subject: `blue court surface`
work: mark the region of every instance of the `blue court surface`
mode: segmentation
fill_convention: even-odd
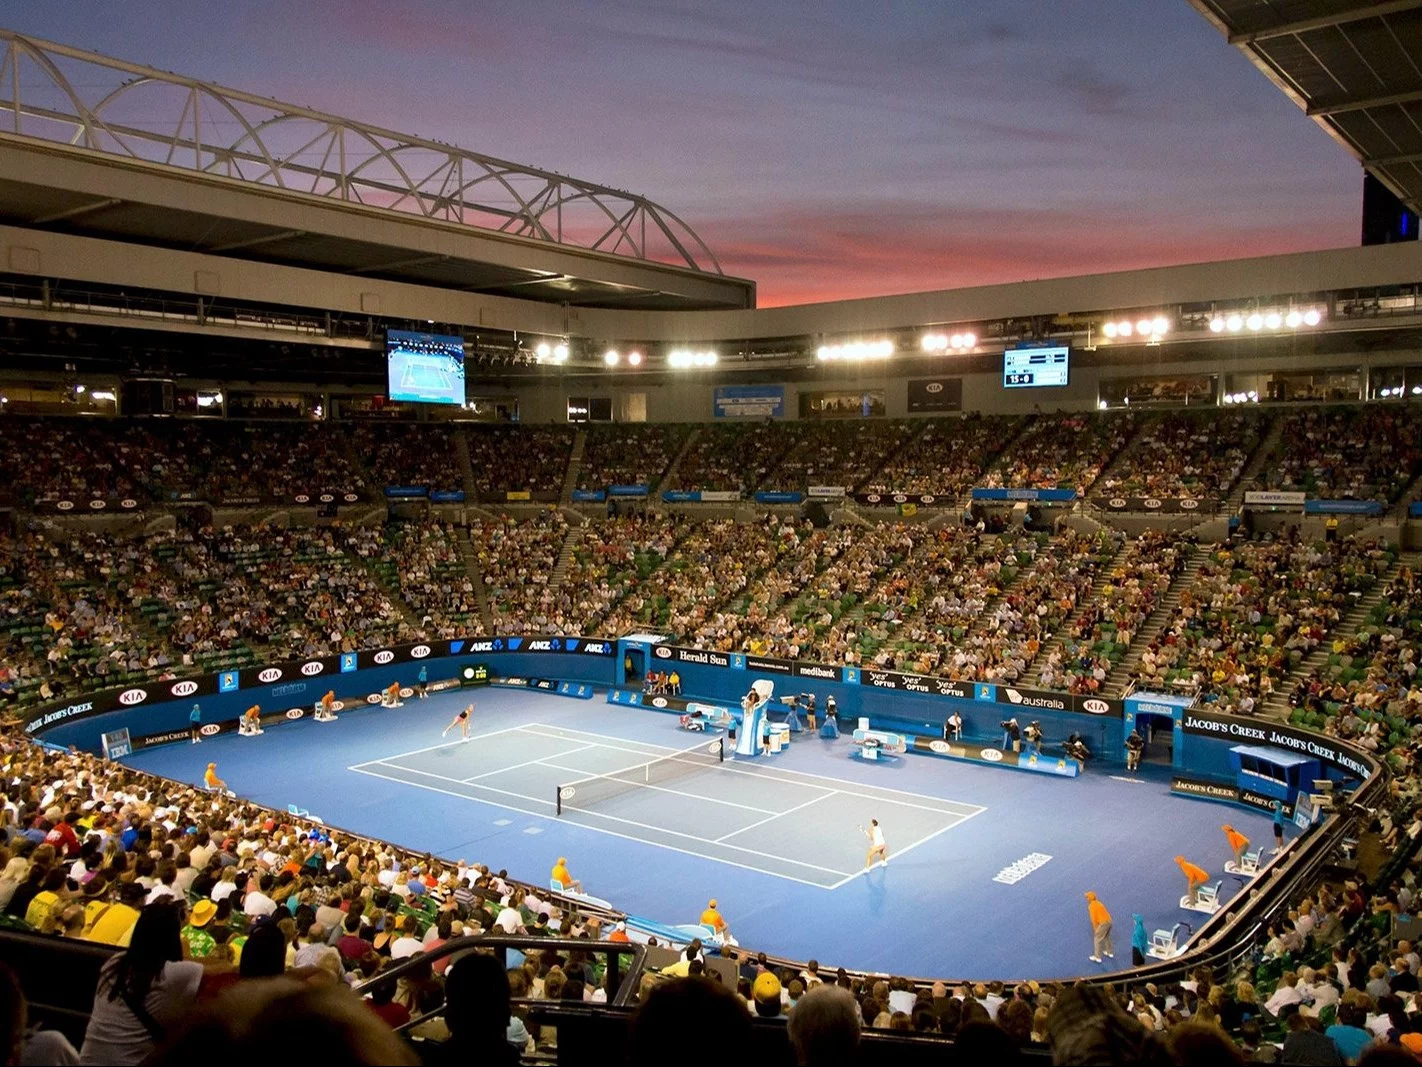
[[[694,922],[712,896],[741,944],[775,954],[897,974],[973,978],[1066,977],[1109,969],[1088,962],[1091,941],[1082,892],[1093,889],[1113,913],[1118,966],[1129,965],[1131,915],[1140,912],[1149,931],[1183,921],[1196,929],[1208,917],[1177,908],[1184,881],[1172,858],[1178,853],[1215,874],[1226,900],[1243,882],[1222,872],[1229,853],[1220,825],[1229,822],[1259,845],[1273,844],[1269,817],[1235,807],[1171,796],[1164,767],[1128,779],[1117,767],[1095,765],[1080,779],[1064,779],[915,755],[875,765],[851,758],[852,742],[802,734],[779,756],[718,762],[708,749],[715,737],[680,731],[674,715],[519,690],[479,689],[468,743],[440,732],[471,693],[444,693],[394,709],[358,709],[327,725],[304,719],[246,739],[230,733],[195,746],[180,744],[139,752],[125,763],[195,784],[210,759],[237,794],[280,809],[294,803],[335,825],[448,858],[481,862],[542,886],[560,855],[589,891],[630,913],[670,923]],[[867,840],[858,828],[877,817],[892,853],[889,865],[863,871]],[[562,786],[564,814],[554,813]]]

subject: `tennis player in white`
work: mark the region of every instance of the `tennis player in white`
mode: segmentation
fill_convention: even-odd
[[[871,844],[866,856],[865,870],[870,869],[876,856],[886,865],[888,861],[888,850],[882,830],[876,819],[871,819],[870,826],[868,830],[860,825],[860,830],[866,834]]]

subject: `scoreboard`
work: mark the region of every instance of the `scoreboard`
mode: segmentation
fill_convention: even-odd
[[[1010,349],[1004,352],[1003,377],[1003,388],[1062,387],[1069,383],[1069,348],[1065,346],[1048,347]]]

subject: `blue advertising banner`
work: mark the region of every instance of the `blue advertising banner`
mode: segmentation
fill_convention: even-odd
[[[701,502],[701,493],[697,491],[673,490],[666,490],[661,493],[662,501],[670,503],[680,503]]]
[[[438,490],[429,492],[429,498],[432,503],[461,503],[465,501],[465,492],[461,490],[454,491],[444,490]]]
[[[1026,501],[1049,502],[1069,502],[1076,499],[1077,491],[1073,488],[1032,489],[1028,488],[996,488],[976,487],[971,490],[972,499],[990,501]]]
[[[607,497],[607,493],[603,490],[585,490],[573,489],[571,496],[572,502],[598,502],[605,501]]]
[[[800,503],[803,498],[803,494],[799,492],[775,491],[757,491],[754,496],[755,502],[769,504],[788,504]]]
[[[784,416],[785,387],[781,385],[733,385],[715,387],[713,408],[715,418],[778,418]]]
[[[1382,514],[1383,508],[1379,502],[1372,500],[1334,500],[1323,499],[1305,501],[1305,514],[1341,514],[1374,515]]]
[[[614,485],[610,487],[609,492],[612,497],[645,497],[649,495],[650,489],[648,485],[643,484],[639,485]]]
[[[429,495],[428,487],[414,486],[387,486],[384,490],[384,496],[391,498],[414,498],[425,497]]]

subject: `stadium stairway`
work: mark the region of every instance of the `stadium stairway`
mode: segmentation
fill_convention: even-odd
[[[1148,433],[1155,426],[1155,420],[1144,419],[1134,434],[1119,451],[1111,457],[1094,480],[1082,490],[1083,498],[1088,490],[1105,491],[1096,487],[1104,487],[1109,479],[1116,477],[1123,464],[1139,450]]]
[[[692,430],[683,440],[680,447],[656,484],[651,487],[650,496],[655,501],[660,499],[660,493],[665,489],[671,487],[680,465],[687,453],[700,436],[702,427],[693,426]]]
[[[1394,521],[1405,521],[1408,516],[1408,508],[1412,502],[1422,497],[1422,472],[1412,480],[1397,500],[1388,510],[1386,514],[1387,518]]]
[[[1225,513],[1234,513],[1242,506],[1245,494],[1253,485],[1255,480],[1275,453],[1281,441],[1284,421],[1283,416],[1272,418],[1271,424],[1235,482],[1228,497],[1225,509]]]
[[[1208,556],[1206,552],[1196,550],[1189,561],[1169,587],[1154,610],[1137,632],[1131,647],[1109,675],[1103,688],[1103,694],[1109,697],[1120,697],[1126,688],[1145,648],[1153,638],[1159,635],[1178,610],[1182,592],[1192,584]]]
[[[480,615],[486,632],[491,634],[495,632],[492,613],[483,576],[476,549],[473,543],[468,526],[460,526],[457,544],[463,565],[473,584]]]
[[[1382,602],[1388,584],[1403,566],[1417,568],[1422,562],[1422,553],[1400,553],[1389,569],[1375,584],[1340,620],[1337,626],[1328,631],[1318,646],[1281,679],[1277,687],[1260,709],[1260,714],[1283,721],[1287,720],[1291,714],[1290,695],[1297,683],[1307,678],[1326,664],[1332,652],[1332,643],[1337,637],[1355,634],[1364,624],[1373,610]]]
[[[550,590],[560,588],[564,581],[570,568],[576,551],[583,541],[584,535],[583,526],[587,524],[585,518],[581,525],[570,524],[568,528],[555,565],[550,575],[548,585]]]
[[[472,502],[478,499],[476,489],[473,469],[469,451],[468,440],[463,425],[456,425],[454,435],[456,456],[461,474],[462,484],[466,500]]]
[[[572,503],[572,493],[575,487],[587,446],[587,430],[579,429],[576,434],[569,455],[567,468],[561,491],[560,500],[564,505]]]
[[[1028,665],[1029,676],[1036,684],[1041,685],[1041,671],[1052,654],[1062,649],[1068,635],[1100,594],[1108,575],[1120,566],[1129,569],[1136,556],[1138,546],[1132,541],[1128,547],[1122,547],[1098,566],[1090,585],[1078,599],[1074,611],[1039,649],[1036,659]]]

